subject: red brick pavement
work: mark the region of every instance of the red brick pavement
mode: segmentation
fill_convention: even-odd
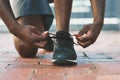
[[[85,49],[82,48],[78,46],[75,46],[76,51],[78,56],[78,59],[77,57],[78,64],[74,66],[55,66],[55,65],[51,63],[52,54],[54,53],[50,52],[45,52],[41,50],[40,50],[35,58],[28,58],[30,59],[21,58],[15,50],[14,47],[11,34],[5,33],[0,34],[0,38],[2,35],[2,39],[0,41],[0,80],[120,80],[120,50],[120,38],[118,37],[120,34],[120,32],[102,32],[95,44]]]

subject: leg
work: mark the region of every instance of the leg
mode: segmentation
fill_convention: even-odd
[[[55,7],[56,19],[57,27],[57,31],[61,31],[62,30],[70,32],[69,31],[69,24],[71,12],[72,2],[72,0],[59,0],[61,1],[57,0],[54,0]],[[62,5],[62,6],[61,7],[61,5]]]
[[[53,17],[52,11],[51,11],[48,0],[10,0],[13,12],[14,12],[15,16],[16,17],[19,24],[24,25],[33,25],[37,27],[40,31],[41,32],[43,32],[44,31],[44,27],[42,26],[45,26],[45,30],[48,30],[50,27],[52,23]],[[22,57],[34,57],[36,53],[38,48],[37,48],[34,46],[26,43],[22,41],[17,38],[15,38],[14,41],[15,42],[15,46],[17,50]],[[41,16],[34,16],[37,15],[43,15],[43,17]],[[34,15],[32,16],[27,16],[29,15]],[[22,16],[24,17],[21,17]]]
[[[60,65],[72,65],[76,64],[77,61],[76,60],[77,56],[75,51],[74,48],[73,44],[73,40],[70,34],[69,33],[69,22],[71,13],[72,1],[73,0],[54,0],[55,4],[56,21],[57,25],[57,30],[55,44],[53,58],[52,62],[55,64]]]
[[[19,54],[23,57],[29,58],[30,57],[34,57],[36,55],[38,48],[32,45],[26,43],[16,37],[14,37],[14,40],[15,46]],[[43,20],[42,16],[24,16],[26,17],[21,17],[17,19],[18,23],[22,25],[32,25],[37,27],[40,32],[43,32],[44,30],[44,26],[43,28],[44,24],[43,26]]]

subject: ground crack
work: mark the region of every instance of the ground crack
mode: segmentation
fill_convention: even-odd
[[[29,80],[33,80],[34,73],[35,75],[37,73],[37,69],[33,69],[29,78]]]

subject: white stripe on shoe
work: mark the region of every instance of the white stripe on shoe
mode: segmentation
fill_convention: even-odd
[[[72,63],[77,63],[77,60],[72,60],[67,59],[64,61],[74,62]],[[53,59],[52,62],[58,61],[57,60],[57,59]]]

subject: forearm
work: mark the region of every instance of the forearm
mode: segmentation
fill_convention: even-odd
[[[17,25],[18,27],[18,24],[13,14],[12,9],[11,9],[9,0],[0,0],[0,16],[4,22],[7,26],[10,32],[13,33],[13,32],[16,27]]]
[[[104,17],[105,7],[105,0],[89,0],[91,1],[92,11],[93,13],[94,23],[98,23],[102,25],[103,25],[104,21]]]

